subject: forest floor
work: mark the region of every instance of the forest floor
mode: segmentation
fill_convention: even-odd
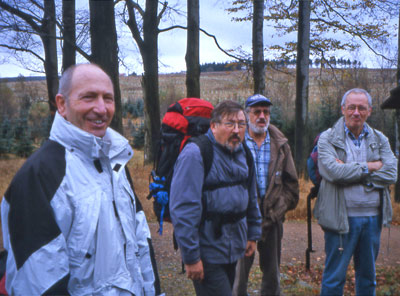
[[[281,286],[284,295],[319,295],[322,273],[325,259],[323,230],[314,222],[312,226],[312,244],[314,252],[310,253],[310,271],[305,270],[305,253],[308,245],[307,234],[307,223],[303,221],[285,221],[284,226],[284,232],[282,245],[281,276]],[[160,278],[162,290],[167,295],[195,295],[192,283],[182,272],[180,253],[174,250],[172,240],[172,228],[170,223],[165,223],[162,237],[157,233],[158,223],[150,223],[152,237]],[[400,226],[391,226],[390,231],[386,227],[382,230],[380,250],[377,262],[377,295],[400,295],[400,284],[398,280],[400,276]],[[261,272],[258,263],[258,256],[257,256],[251,271],[248,290],[249,295],[260,295]],[[355,295],[354,288],[354,268],[350,266],[345,287],[345,295]]]

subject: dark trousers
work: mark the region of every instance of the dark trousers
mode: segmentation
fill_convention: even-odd
[[[204,275],[203,281],[193,281],[194,286],[197,296],[232,296],[232,288],[235,276],[235,271],[236,263],[226,264],[213,264],[207,263],[203,261]]]
[[[268,233],[262,235],[267,239],[258,241],[257,247],[259,254],[259,260],[260,268],[263,274],[262,276],[261,289],[261,295],[280,295],[280,270],[281,248],[281,242],[283,235],[283,223],[279,222],[272,225],[269,229]],[[247,295],[247,286],[249,273],[254,260],[254,255],[250,257],[244,257],[238,260],[236,268],[236,274],[233,289],[233,296],[243,296]]]

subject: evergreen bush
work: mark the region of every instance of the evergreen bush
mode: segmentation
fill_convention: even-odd
[[[15,140],[13,150],[13,152],[17,155],[21,157],[27,157],[32,153],[34,149],[33,142],[30,135],[30,129],[28,125],[28,122],[27,117],[22,117],[17,120],[17,124],[15,130]]]
[[[5,154],[10,153],[13,145],[13,130],[11,121],[6,116],[2,121],[0,125],[0,156]]]
[[[144,125],[143,123],[133,129],[132,135],[133,139],[132,142],[132,146],[136,149],[141,149],[144,147],[145,137],[145,130]]]

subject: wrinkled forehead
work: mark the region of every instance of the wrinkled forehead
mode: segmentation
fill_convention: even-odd
[[[246,119],[246,118],[243,111],[241,110],[238,112],[227,114],[223,114],[221,117],[222,120],[225,121],[241,121]]]
[[[368,100],[367,96],[363,93],[359,93],[353,92],[347,96],[345,103],[345,107],[346,106],[352,105],[369,106]]]

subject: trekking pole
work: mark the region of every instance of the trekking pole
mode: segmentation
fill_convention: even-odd
[[[307,197],[307,226],[308,242],[308,246],[306,250],[306,270],[309,271],[310,269],[310,254],[311,252],[315,252],[316,251],[312,249],[312,236],[311,209],[311,199],[315,198],[317,195],[318,189],[317,187],[313,187]]]

